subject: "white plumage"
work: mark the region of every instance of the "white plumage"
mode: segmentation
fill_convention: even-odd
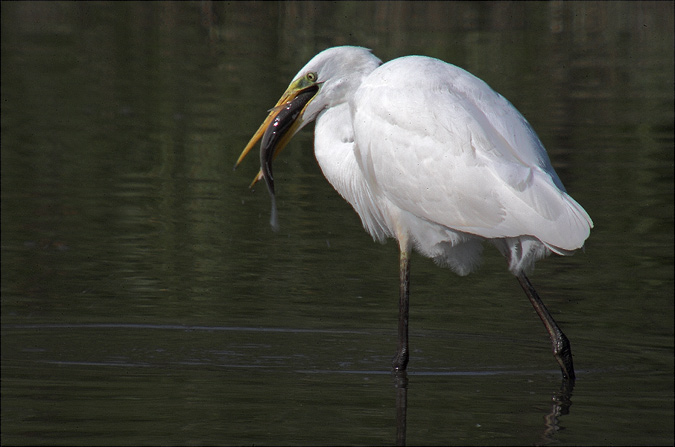
[[[436,59],[418,56],[401,57],[378,67],[379,60],[364,48],[338,47],[321,52],[299,72],[296,79],[308,72],[316,72],[320,81],[324,71],[331,70],[320,93],[307,107],[305,122],[316,116],[315,154],[326,178],[360,215],[364,226],[373,237],[380,240],[407,232],[416,250],[464,275],[476,268],[480,255],[482,239],[490,239],[507,257],[511,271],[529,270],[535,261],[549,253],[566,254],[583,246],[592,225],[590,217],[566,192],[537,136],[525,119],[509,102],[482,81],[464,70]],[[350,61],[341,65],[333,63],[337,58]],[[330,85],[333,78],[340,80],[337,86]]]
[[[593,225],[589,216],[579,204],[567,194],[535,132],[513,105],[482,81],[465,70],[433,58],[418,56],[401,57],[384,64],[368,50],[360,47],[335,47],[319,53],[297,74],[284,95],[241,155],[238,164],[265,131],[260,163],[270,165],[270,175],[259,174],[257,179],[265,178],[272,189],[271,160],[299,129],[315,119],[315,155],[325,177],[358,213],[366,230],[378,241],[392,236],[399,242],[406,269],[409,252],[412,248],[463,275],[470,273],[479,263],[483,240],[493,243],[507,258],[511,272],[536,295],[523,272],[531,269],[535,261],[551,253],[566,255],[582,247]],[[282,131],[269,124],[282,107],[298,113],[291,126]],[[308,101],[299,97],[299,93],[311,94],[315,89],[317,93]],[[406,337],[403,370],[407,361],[407,311],[406,307]]]

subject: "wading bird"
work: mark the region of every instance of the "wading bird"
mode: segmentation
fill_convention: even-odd
[[[264,178],[272,199],[272,227],[278,228],[272,168],[273,159],[302,127],[315,120],[314,153],[325,177],[360,216],[363,226],[375,240],[397,239],[400,250],[400,281],[398,347],[393,363],[394,370],[405,371],[409,356],[408,329],[410,254],[412,249],[465,276],[478,266],[484,240],[493,244],[506,257],[509,270],[515,275],[550,335],[554,354],[565,380],[574,381],[575,375],[569,341],[549,313],[526,275],[536,261],[550,254],[567,255],[582,247],[593,225],[590,216],[566,191],[534,130],[510,102],[467,71],[434,58],[418,56],[402,57],[383,64],[368,48],[345,46],[326,49],[314,57],[300,70],[239,157],[235,168],[260,139],[261,169],[251,185]]]

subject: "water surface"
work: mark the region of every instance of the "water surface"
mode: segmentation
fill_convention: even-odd
[[[281,232],[269,228],[269,198],[264,188],[246,189],[258,168],[254,159],[232,172],[235,159],[297,70],[320,49],[339,44],[363,44],[384,60],[408,54],[424,54],[452,62],[481,77],[516,105],[537,131],[567,189],[596,222],[584,253],[540,261],[531,279],[572,342],[578,380],[567,405],[555,407],[561,379],[545,331],[498,252],[486,248],[482,270],[463,279],[417,255],[412,258],[411,350],[407,392],[406,441],[410,444],[673,444],[673,3],[361,3],[59,3],[2,3],[2,443],[79,445],[234,444],[394,444],[401,394],[389,366],[396,346],[397,244],[373,244],[354,212],[325,181],[313,157],[311,127],[297,136],[274,165]]]

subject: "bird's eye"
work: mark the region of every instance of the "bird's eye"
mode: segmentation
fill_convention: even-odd
[[[318,77],[316,73],[314,72],[310,72],[306,74],[306,79],[311,82],[316,82],[316,81]]]

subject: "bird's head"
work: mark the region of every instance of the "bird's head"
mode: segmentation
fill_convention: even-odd
[[[267,117],[248,143],[235,164],[235,169],[260,139],[261,141],[260,154],[261,168],[251,185],[264,178],[271,194],[275,194],[272,173],[272,162],[280,152],[300,129],[317,118],[324,109],[349,101],[360,84],[362,79],[380,65],[381,61],[366,48],[345,46],[330,48],[323,51],[310,60],[297,74],[275,106],[269,112]]]

